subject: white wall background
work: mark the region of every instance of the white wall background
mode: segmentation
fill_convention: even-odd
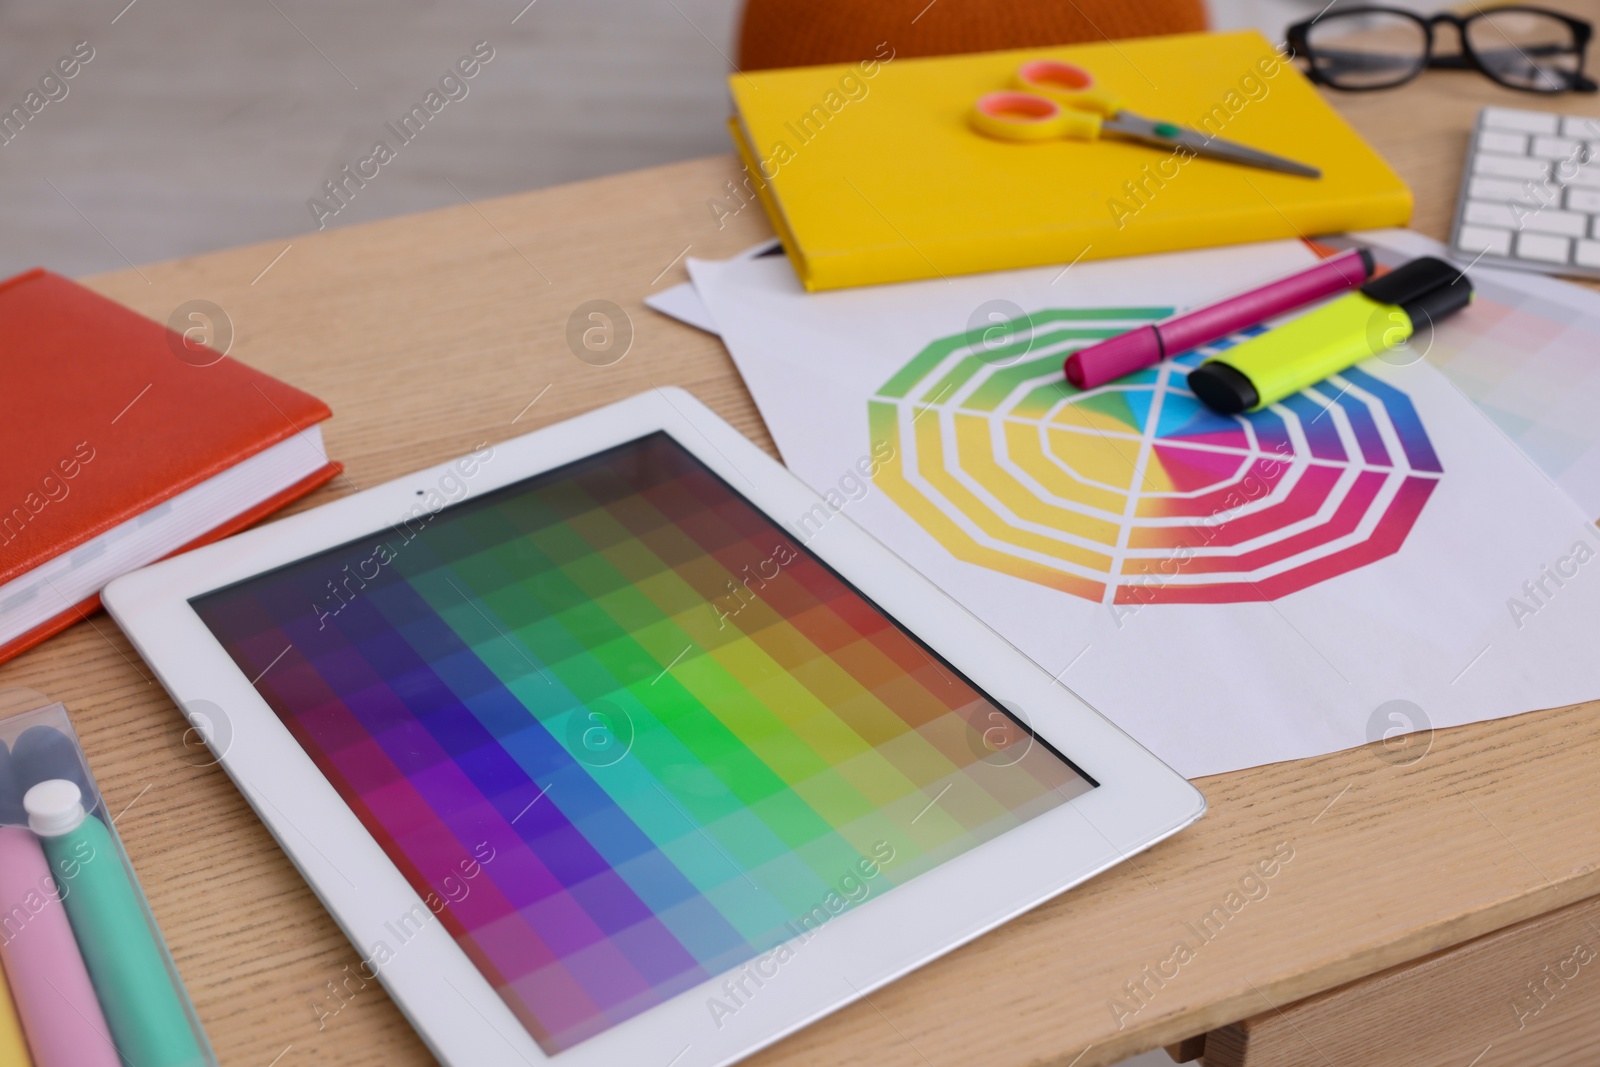
[[[256,241],[287,239],[315,227],[306,202],[341,167],[370,154],[373,141],[477,41],[488,40],[496,55],[456,103],[452,102],[327,224],[337,226],[567,181],[726,151],[724,77],[735,51],[739,0],[534,0],[401,0],[133,0],[0,0],[0,105],[9,110],[80,40],[92,44],[95,58],[0,151],[0,277],[40,264],[74,276]],[[1218,27],[1257,25],[1273,35],[1324,0],[1211,0]]]
[[[0,103],[8,110],[80,39],[96,50],[60,100],[48,103],[0,153],[0,276],[42,264],[72,276],[271,238],[287,238],[315,227],[305,202],[340,167],[370,153],[373,141],[478,40],[490,41],[496,56],[469,84],[466,98],[449,104],[329,225],[341,225],[460,202],[449,181],[473,199],[727,150],[725,77],[736,29],[736,0],[538,0],[512,24],[528,0],[246,0],[225,4],[186,0],[60,0],[0,3]]]

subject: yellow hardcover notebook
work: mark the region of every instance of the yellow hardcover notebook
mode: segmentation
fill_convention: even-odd
[[[755,187],[808,291],[1401,225],[1410,219],[1411,193],[1391,169],[1259,32],[1175,36],[937,58],[895,59],[887,45],[862,63],[735,74],[729,80],[737,112],[730,125]],[[1208,134],[1321,168],[1321,179],[1297,177],[1115,140],[1016,143],[988,138],[971,129],[967,116],[979,95],[1008,87],[1019,64],[1034,57],[1058,58],[1086,68],[1136,115],[1192,126]]]

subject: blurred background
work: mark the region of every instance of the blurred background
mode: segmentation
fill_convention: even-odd
[[[87,42],[94,56],[0,148],[0,201],[5,207],[0,277],[41,264],[73,277],[258,241],[290,240],[319,226],[307,202],[344,168],[370,156],[373,144],[415,104],[481,40],[494,55],[429,121],[336,215],[319,220],[329,228],[729,150],[725,77],[736,53],[740,0],[533,0],[251,0],[222,7],[193,0],[53,0],[0,6],[0,107],[9,113],[78,42]],[[1316,14],[1327,0],[1207,0],[1213,28],[1257,27],[1276,42],[1288,23]]]

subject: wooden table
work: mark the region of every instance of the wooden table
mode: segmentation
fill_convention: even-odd
[[[1396,767],[1369,748],[1201,779],[1210,814],[1177,837],[753,1058],[757,1065],[865,1064],[910,1067],[967,1063],[1091,1067],[1265,1013],[1600,893],[1600,703],[1441,731],[1420,763]],[[348,473],[298,506],[307,507],[660,384],[683,385],[770,451],[771,439],[718,340],[645,310],[641,296],[684,278],[683,255],[725,257],[770,233],[755,205],[719,220],[708,204],[727,200],[735,163],[719,157],[95,277],[92,287],[160,321],[189,298],[214,300],[233,320],[233,354],[329,401],[328,447]],[[183,719],[112,622],[101,614],[0,668],[0,685],[29,685],[66,701],[202,1019],[224,1065],[398,1066],[430,1062],[424,1047],[381,989],[352,977],[357,955],[222,772],[183,760]],[[1417,191],[1416,228],[1443,237],[1475,109],[1487,103],[1593,109],[1590,99],[1532,101],[1465,74],[1437,73],[1398,91],[1332,98]],[[1159,960],[1256,862],[1285,847],[1294,850],[1262,899],[1251,903],[1173,979],[1120,1019],[1111,1006]],[[627,357],[603,369],[581,362],[567,346],[567,318],[580,303],[601,297],[626,308],[637,336]],[[1525,979],[1507,976],[1505,1000]]]

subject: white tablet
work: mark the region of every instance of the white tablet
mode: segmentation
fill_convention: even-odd
[[[112,582],[103,600],[357,948],[440,1060],[454,1067],[727,1064],[888,982],[1182,828],[1204,811],[1201,794],[850,521],[689,395],[660,389],[180,556]],[[891,456],[863,445],[862,481]]]

